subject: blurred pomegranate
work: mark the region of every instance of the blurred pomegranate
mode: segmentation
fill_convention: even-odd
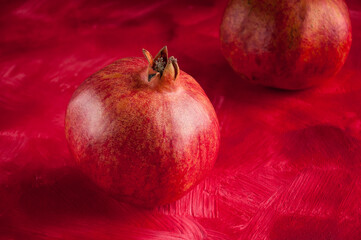
[[[146,59],[133,57],[119,60],[102,69],[85,80],[75,92],[68,106],[65,123],[66,136],[71,150],[80,168],[87,174],[101,187],[118,199],[137,205],[148,207],[169,203],[181,197],[204,177],[214,165],[218,152],[220,135],[217,117],[212,104],[198,83],[188,74],[179,70],[178,63],[174,57],[169,57],[165,46],[153,59],[148,51],[143,50]]]
[[[351,31],[351,26],[348,9],[343,0],[231,0],[225,12],[220,30],[222,50],[227,60],[235,71],[249,81],[267,86],[285,89],[304,89],[318,84],[332,77],[341,69],[349,52],[352,40]]]

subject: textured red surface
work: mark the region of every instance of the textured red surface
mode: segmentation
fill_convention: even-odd
[[[272,240],[295,239],[361,239],[361,171],[360,166],[361,136],[361,3],[357,0],[348,0],[353,28],[353,42],[350,54],[344,67],[334,80],[318,88],[296,92],[279,91],[241,83],[222,56],[218,36],[218,29],[226,1],[166,1],[154,2],[134,0],[122,3],[117,1],[30,1],[1,1],[0,14],[0,227],[0,239],[244,239],[266,239]],[[71,159],[64,137],[64,117],[66,106],[75,88],[92,73],[119,58],[131,56],[142,56],[141,47],[156,53],[164,45],[168,45],[170,54],[177,57],[180,67],[198,80],[212,101],[220,121],[222,141],[216,167],[209,177],[181,200],[151,211],[132,208],[109,197],[71,166]]]

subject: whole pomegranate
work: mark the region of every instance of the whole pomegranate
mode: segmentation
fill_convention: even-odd
[[[285,89],[303,89],[316,85],[333,76],[341,69],[349,52],[352,40],[351,31],[351,25],[347,5],[341,0],[231,0],[225,12],[220,30],[222,50],[227,60],[235,71],[249,81],[267,86]]]
[[[165,46],[153,59],[148,51],[143,50],[146,59],[136,57],[120,59],[94,74],[84,81],[75,92],[71,99],[67,109],[65,121],[65,132],[70,149],[80,168],[100,186],[116,198],[133,204],[148,207],[169,203],[181,197],[204,177],[214,165],[218,153],[220,137],[218,120],[212,104],[198,83],[188,74],[180,70],[177,61],[174,57],[169,57]]]

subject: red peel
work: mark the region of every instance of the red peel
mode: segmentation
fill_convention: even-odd
[[[180,70],[175,57],[169,57],[165,46],[153,59],[148,51],[142,50],[149,64],[140,58],[128,58],[119,60],[101,70],[85,80],[75,92],[68,106],[65,123],[66,135],[70,148],[79,167],[101,187],[118,199],[137,205],[148,207],[169,203],[181,197],[203,178],[213,167],[218,152],[220,135],[217,117],[213,107],[205,93],[199,85],[191,76]]]
[[[302,89],[314,86],[334,76],[344,64],[350,49],[352,40],[351,31],[351,24],[348,9],[343,0],[315,0],[311,1],[307,0],[295,1],[291,0],[267,0],[263,1],[253,0],[232,0],[226,9],[220,31],[222,48],[224,55],[234,70],[245,79],[251,82],[267,86],[285,89]]]

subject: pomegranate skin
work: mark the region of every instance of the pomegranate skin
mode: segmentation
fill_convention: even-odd
[[[158,74],[154,77],[153,70],[144,58],[126,58],[114,62],[85,80],[75,92],[71,99],[66,113],[65,124],[66,137],[71,151],[79,167],[98,185],[117,199],[136,205],[149,208],[171,202],[181,197],[209,173],[214,165],[218,153],[220,137],[217,116],[211,103],[201,87],[191,76],[184,72],[178,70],[179,75],[173,78],[163,72],[162,77],[157,79]]]
[[[226,9],[220,29],[222,52],[233,69],[246,80],[254,83],[277,88],[294,90],[312,87],[332,77],[342,68],[350,49],[352,40],[351,25],[348,9],[343,0],[231,0]]]

